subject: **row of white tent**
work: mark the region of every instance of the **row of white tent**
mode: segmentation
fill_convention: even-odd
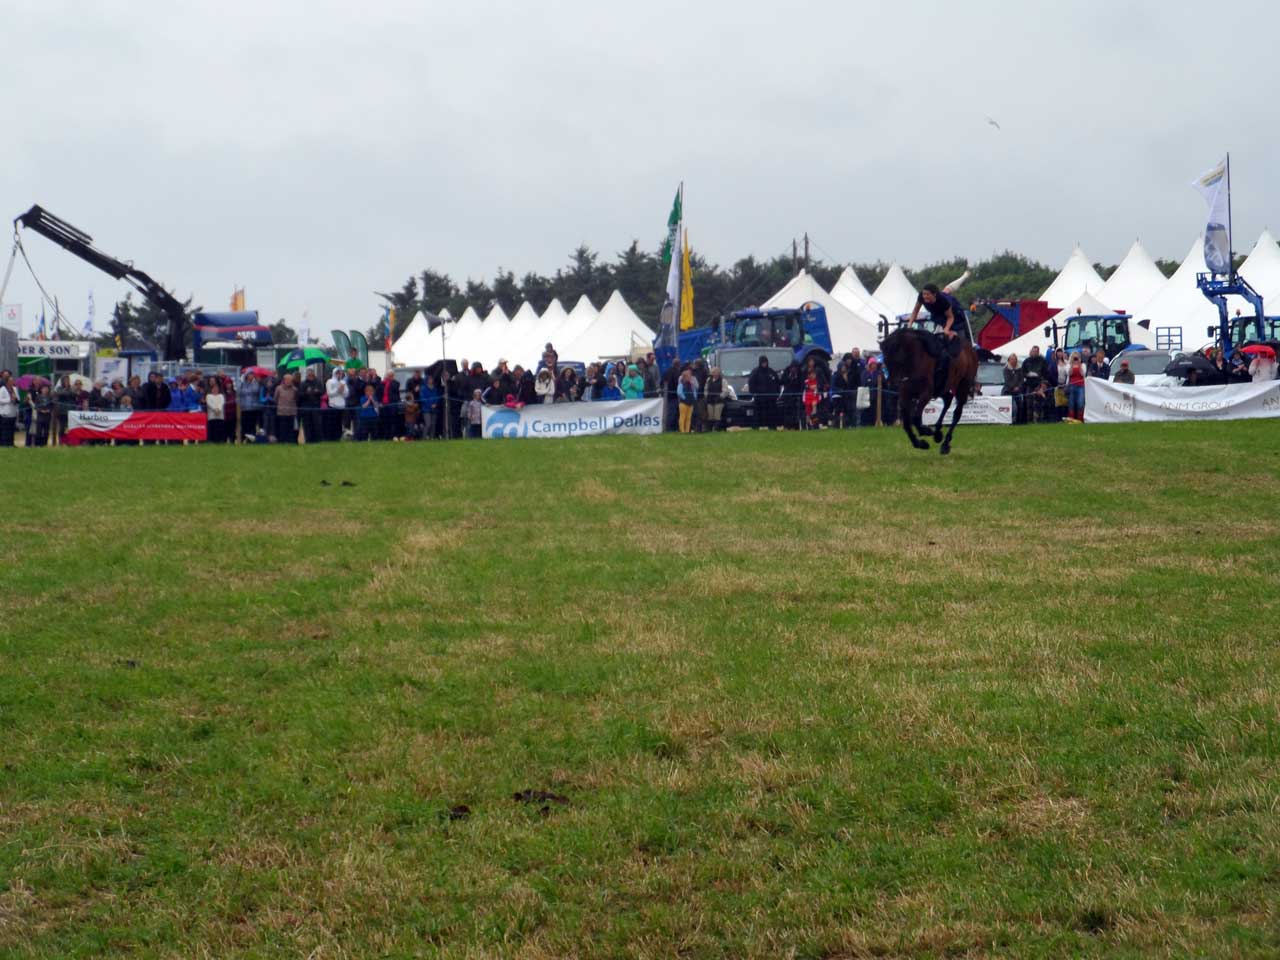
[[[556,298],[540,316],[527,301],[509,318],[498,304],[483,319],[470,305],[455,322],[446,309],[438,315],[444,322],[432,328],[424,313],[418,313],[392,347],[393,363],[408,367],[427,367],[446,357],[460,362],[464,359],[481,362],[487,370],[502,361],[535,369],[547,343],[553,343],[560,358],[588,361],[609,357],[628,357],[638,350],[649,351],[655,334],[633,311],[616,289],[599,311],[584,294],[569,312]]]
[[[1130,314],[1136,321],[1147,321],[1147,327],[1135,326],[1130,330],[1133,341],[1158,349],[1198,350],[1215,339],[1207,331],[1219,323],[1218,308],[1199,291],[1196,275],[1206,272],[1202,237],[1197,237],[1175,273],[1166,279],[1140,242],[1135,242],[1120,265],[1104,282],[1080,247],[1076,247],[1057,277],[1040,298],[1059,311],[1061,317],[1119,312]],[[1262,297],[1265,306],[1280,299],[1280,245],[1269,230],[1264,230],[1238,271]],[[1013,353],[1024,358],[1032,346],[1047,347],[1051,342],[1040,325],[999,349],[1002,354]],[[1253,307],[1241,298],[1232,297],[1229,303],[1229,314],[1253,315]]]
[[[418,314],[392,348],[395,364],[414,367],[427,366],[443,358],[480,360],[487,368],[498,360],[535,368],[546,343],[553,342],[560,357],[584,361],[628,356],[650,347],[654,334],[615,290],[599,312],[584,294],[568,313],[557,299],[540,315],[525,301],[510,319],[498,305],[483,319],[470,306],[456,322],[443,310],[444,323],[432,330],[424,314]],[[1197,238],[1175,274],[1166,279],[1140,242],[1135,242],[1117,269],[1105,282],[1078,245],[1041,298],[1063,316],[1124,312],[1149,323],[1146,329],[1134,327],[1134,340],[1152,347],[1193,350],[1210,342],[1207,329],[1218,322],[1217,308],[1199,292],[1195,276],[1206,271],[1202,238]],[[878,350],[881,321],[911,312],[919,295],[896,262],[873,291],[868,291],[851,267],[845,269],[829,292],[804,270],[762,304],[762,308],[796,308],[812,301],[824,306],[835,352]],[[1280,300],[1280,245],[1269,231],[1264,231],[1239,271],[1268,303]],[[1046,348],[1051,342],[1040,325],[1000,349],[1024,357],[1033,344]],[[1247,303],[1232,300],[1231,311],[1253,312]]]

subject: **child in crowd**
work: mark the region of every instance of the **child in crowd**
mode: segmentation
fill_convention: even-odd
[[[815,369],[811,368],[804,384],[803,401],[809,427],[815,430],[818,426],[818,409],[820,401],[818,376]]]
[[[481,390],[475,389],[472,398],[466,405],[466,414],[468,425],[467,436],[471,438],[481,438],[483,401]]]
[[[419,439],[423,437],[422,425],[420,421],[421,407],[412,392],[408,392],[404,410],[404,436],[409,439]]]
[[[379,408],[376,400],[375,389],[372,384],[367,384],[364,389],[364,395],[361,400],[357,418],[356,441],[370,440],[375,431],[379,415]]]

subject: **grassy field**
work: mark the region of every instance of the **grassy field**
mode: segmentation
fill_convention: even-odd
[[[1280,927],[1280,424],[1256,422],[1129,427],[962,428],[952,458],[912,451],[899,431],[241,449],[15,450],[0,459],[6,555],[0,570],[0,956],[592,957],[1277,956]]]

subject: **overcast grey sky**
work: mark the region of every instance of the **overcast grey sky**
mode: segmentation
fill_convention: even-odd
[[[458,278],[492,277],[498,267],[552,272],[581,241],[611,257],[636,237],[649,249],[658,245],[676,183],[685,180],[691,244],[714,262],[778,253],[806,229],[825,254],[840,261],[899,260],[907,265],[1010,248],[1060,266],[1078,240],[1092,259],[1114,264],[1138,235],[1154,256],[1181,258],[1203,221],[1203,203],[1188,183],[1231,149],[1237,250],[1247,250],[1265,224],[1280,225],[1276,109],[1268,64],[1280,20],[1277,4],[1243,0],[1219,9],[1224,38],[1212,43],[1213,21],[1184,4],[1087,0],[1046,5],[980,0],[729,2],[401,2],[110,0],[0,0],[5,36],[0,82],[5,95],[0,191],[6,221],[38,202],[198,304],[223,309],[237,284],[268,320],[310,312],[313,333],[370,325],[378,313],[371,290],[391,288],[426,266]],[[78,325],[92,287],[101,324],[125,288],[33,234],[25,242],[37,270]],[[28,329],[39,310],[37,290],[19,266],[5,300],[25,303]]]

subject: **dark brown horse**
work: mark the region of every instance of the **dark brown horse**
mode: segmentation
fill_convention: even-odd
[[[917,449],[929,450],[926,430],[922,424],[923,408],[935,395],[936,362],[921,332],[905,327],[892,333],[880,344],[891,383],[898,393],[900,417],[908,437]],[[977,356],[972,346],[966,342],[957,356],[952,357],[941,397],[943,403],[940,417],[932,432],[934,441],[941,444],[940,454],[949,454],[953,432],[965,405],[973,394],[978,366]],[[951,422],[944,436],[942,425],[948,410],[954,401],[955,407]]]

